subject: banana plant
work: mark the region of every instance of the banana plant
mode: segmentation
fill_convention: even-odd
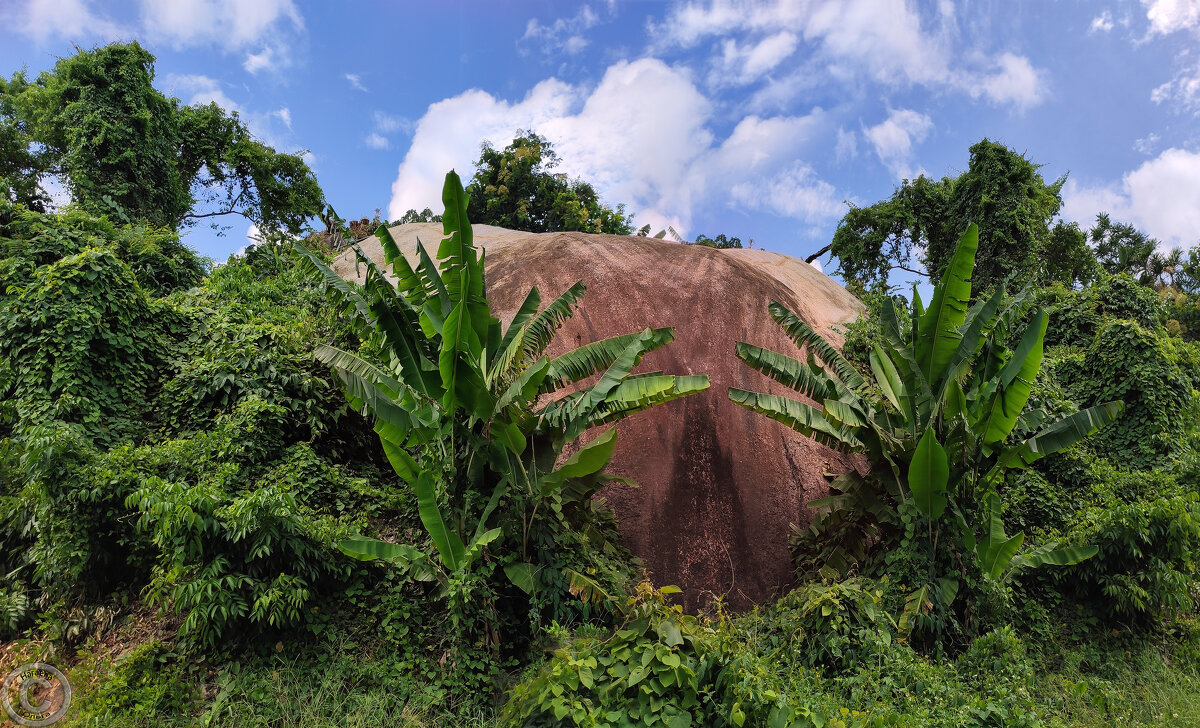
[[[1086,437],[1118,418],[1124,404],[1115,400],[1046,422],[1045,412],[1025,410],[1041,362],[1048,314],[1040,309],[1029,318],[1011,351],[1006,342],[1028,312],[1028,292],[1008,298],[1002,288],[971,306],[971,275],[978,246],[978,228],[972,224],[960,239],[957,250],[925,308],[914,285],[910,327],[902,327],[890,298],[884,304],[881,317],[882,336],[869,353],[870,381],[860,374],[837,350],[779,302],[770,303],[770,315],[808,356],[805,362],[745,343],[736,344],[736,355],[748,365],[815,403],[731,387],[728,395],[735,402],[839,450],[865,453],[872,466],[868,479],[851,474],[833,481],[834,495],[811,503],[820,510],[807,535],[817,544],[833,528],[842,539],[823,553],[831,567],[842,572],[865,555],[863,542],[877,539],[882,525],[896,523],[898,506],[909,506],[926,519],[931,546],[946,518],[956,525],[962,544],[987,578],[1000,579],[1014,569],[1077,562],[1096,553],[1093,547],[1062,547],[1052,543],[1018,554],[1024,536],[1004,537],[996,489],[1008,468],[1023,468]],[[986,504],[987,516],[980,539],[965,514],[979,511],[977,504]],[[943,585],[926,591],[952,596],[958,589]]]
[[[443,190],[443,234],[435,259],[419,240],[413,263],[406,259],[384,225],[376,231],[390,277],[356,247],[357,263],[366,276],[361,287],[341,279],[319,257],[297,242],[296,250],[355,325],[365,343],[361,353],[320,345],[314,356],[336,370],[353,406],[372,415],[385,455],[402,481],[416,494],[420,519],[436,550],[436,561],[413,546],[360,537],[341,542],[341,549],[354,558],[391,560],[419,579],[464,572],[489,549],[501,549],[505,571],[512,583],[531,592],[539,554],[531,552],[531,531],[550,522],[552,528],[586,527],[593,493],[612,478],[602,473],[615,451],[617,432],[609,428],[559,464],[564,446],[594,427],[610,424],[639,411],[707,389],[708,377],[632,372],[646,354],[673,341],[672,328],[650,329],[597,341],[552,358],[545,354],[556,332],[573,313],[586,289],[577,282],[543,308],[538,288],[532,288],[506,327],[492,313],[486,295],[483,252],[475,247],[466,214],[467,200],[457,173],[448,173]],[[579,385],[597,374],[594,384]]]

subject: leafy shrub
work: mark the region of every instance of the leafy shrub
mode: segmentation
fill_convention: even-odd
[[[333,518],[316,514],[294,493],[295,482],[281,476],[290,458],[274,468],[262,468],[285,423],[281,407],[250,398],[242,402],[230,416],[219,417],[214,431],[185,440],[169,441],[140,453],[150,467],[125,503],[139,512],[138,527],[147,533],[160,554],[150,592],[152,601],[170,605],[186,614],[180,634],[210,647],[234,625],[278,628],[302,625],[309,620],[323,582],[346,574],[344,562],[332,556],[332,543],[347,530]],[[330,487],[336,489],[341,478],[334,477]]]
[[[118,725],[154,725],[189,712],[196,695],[196,686],[186,677],[185,665],[169,646],[161,642],[153,641],[139,645],[117,659],[95,690],[87,690],[77,701],[78,713],[74,716],[79,725],[102,727]]]
[[[15,399],[17,420],[22,424],[58,420],[83,424],[89,436],[107,445],[129,439],[144,431],[144,406],[156,381],[156,369],[162,358],[163,346],[160,340],[160,316],[170,315],[151,302],[134,277],[128,266],[107,249],[93,248],[37,268],[26,287],[18,288],[0,302],[0,357],[8,360],[11,373],[8,395]]]
[[[1170,458],[1184,441],[1186,429],[1196,417],[1196,405],[1190,378],[1179,365],[1177,353],[1166,337],[1131,321],[1113,318],[1103,323],[1095,338],[1074,367],[1062,367],[1059,373],[1075,401],[1094,401],[1107,398],[1119,398],[1125,402],[1125,412],[1117,423],[1096,435],[1092,445],[1096,451],[1126,466],[1150,468]]]

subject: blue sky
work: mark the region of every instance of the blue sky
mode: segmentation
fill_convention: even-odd
[[[969,145],[984,137],[1002,141],[1041,165],[1048,180],[1069,173],[1064,217],[1088,224],[1099,210],[1133,223],[1170,246],[1196,244],[1200,236],[1200,0],[1156,0],[912,2],[885,0],[733,2],[304,2],[300,0],[176,0],[166,1],[6,0],[0,6],[0,72],[41,71],[79,47],[135,38],[157,56],[157,87],[189,103],[214,101],[240,113],[255,134],[282,151],[305,150],[329,199],[343,217],[398,216],[408,208],[437,207],[441,180],[451,166],[467,176],[484,138],[503,147],[518,129],[533,129],[554,141],[565,172],[593,182],[608,203],[625,202],[640,224],[672,225],[686,236],[725,233],[776,251],[803,257],[827,243],[848,203],[869,204],[888,195],[903,177],[955,175],[966,169]],[[224,238],[202,228],[188,235],[189,245],[219,261],[245,243],[247,223],[233,218]]]

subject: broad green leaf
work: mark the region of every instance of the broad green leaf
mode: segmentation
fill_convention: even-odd
[[[534,579],[534,575],[536,571],[536,566],[532,564],[521,562],[516,562],[508,564],[504,567],[504,571],[510,582],[527,594],[532,595],[536,587],[536,583]]]
[[[971,278],[978,246],[978,227],[972,223],[960,239],[956,251],[945,271],[940,285],[936,286],[929,307],[920,318],[917,337],[914,343],[916,359],[926,380],[933,386],[940,381],[959,346],[962,336],[960,329],[964,324],[971,295]]]
[[[874,344],[869,356],[870,367],[880,389],[888,401],[901,413],[910,419],[912,415],[908,392],[896,366],[878,344]]]
[[[925,585],[910,593],[906,598],[902,612],[897,624],[898,630],[898,636],[901,641],[907,640],[918,623],[922,615],[928,614],[932,609],[932,603],[929,598],[929,586]]]
[[[594,439],[569,458],[558,468],[543,478],[544,487],[551,489],[562,484],[565,479],[584,477],[601,471],[611,459],[617,442],[617,429],[611,428]]]
[[[1124,409],[1122,401],[1113,401],[1068,415],[1044,427],[1038,434],[1003,452],[983,482],[988,486],[998,483],[1006,468],[1023,468],[1041,458],[1059,451],[1090,435],[1116,420]]]
[[[549,374],[550,362],[547,358],[543,357],[526,367],[519,376],[514,379],[496,401],[493,413],[498,414],[506,408],[515,404],[525,405],[534,401],[544,379]]]
[[[946,491],[948,483],[949,473],[947,454],[938,441],[932,428],[927,428],[918,445],[911,459],[908,472],[908,481],[915,505],[919,512],[933,520],[939,519],[946,509],[947,501]]]
[[[1012,430],[1029,397],[1035,379],[1042,362],[1044,337],[1048,320],[1047,313],[1041,309],[1028,326],[1012,358],[999,373],[1000,385],[992,401],[992,405],[982,433],[982,443],[988,445],[1003,441]]]
[[[376,539],[361,537],[348,539],[344,539],[338,542],[338,548],[345,554],[360,561],[369,561],[377,559],[392,561],[405,564],[425,555],[411,545],[391,543]]]
[[[529,359],[539,356],[543,353],[564,321],[572,315],[579,301],[587,290],[582,281],[578,281],[529,321],[528,330],[525,337],[526,355]]]
[[[839,429],[824,418],[820,410],[801,402],[784,397],[734,388],[729,388],[728,395],[732,401],[746,408],[780,422],[797,431],[835,449],[846,450],[862,449],[863,443],[848,429]]]
[[[657,629],[658,633],[664,644],[671,648],[685,643],[678,625],[670,619],[661,621]]]
[[[981,570],[991,579],[998,579],[1007,568],[1019,549],[1024,539],[1024,533],[1019,533],[1006,540],[998,543],[993,543],[988,550],[980,555]]]
[[[540,294],[537,287],[532,287],[508,326],[500,344],[500,350],[506,350],[522,329],[536,313],[541,303]]]
[[[429,471],[421,471],[418,477],[415,489],[418,501],[418,510],[422,523],[431,537],[445,566],[451,571],[457,571],[463,566],[466,548],[457,534],[448,528],[439,509],[434,477]]]
[[[736,356],[751,367],[783,385],[819,402],[834,395],[834,385],[825,373],[814,373],[809,367],[794,359],[779,353],[742,342],[736,342],[735,349]]]
[[[856,389],[864,384],[864,381],[851,364],[831,345],[805,322],[777,301],[772,301],[768,307],[770,315],[783,329],[785,333],[799,347],[805,347],[821,359],[824,364],[831,369],[845,386],[850,389]]]
[[[622,353],[634,342],[644,338],[644,331],[608,338],[584,345],[551,360],[549,374],[543,382],[540,392],[545,393],[555,391],[566,384],[577,382],[611,366]],[[674,330],[670,328],[651,329],[652,336],[643,342],[644,352],[649,352],[670,343],[674,337]]]
[[[497,539],[502,533],[502,528],[494,528],[476,536],[466,548],[461,565],[464,569],[468,568],[479,556],[482,552],[483,548]]]
[[[362,561],[383,560],[395,564],[417,581],[430,581],[437,576],[425,553],[409,545],[391,543],[363,537],[340,540],[337,547],[346,555]]]
[[[1061,566],[1077,564],[1094,556],[1100,551],[1096,545],[1086,545],[1059,547],[1057,542],[1050,542],[1025,553],[1020,554],[1013,558],[1009,570],[1003,578],[1007,579],[1023,568],[1037,568],[1044,565],[1052,565]]]

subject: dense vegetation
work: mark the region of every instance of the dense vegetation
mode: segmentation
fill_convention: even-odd
[[[175,151],[192,113],[237,132],[205,153],[210,174],[226,153],[279,162],[273,150],[239,136],[237,119],[154,96],[151,59],[133,43],[80,53],[30,85],[18,74],[0,94],[0,456],[0,667],[46,658],[65,669],[76,689],[65,725],[945,726],[1200,725],[1200,622],[1196,617],[1200,532],[1199,251],[1164,256],[1144,233],[1103,216],[1089,233],[1056,221],[1058,182],[1047,185],[1025,159],[990,141],[977,144],[964,179],[906,183],[892,199],[850,212],[839,229],[843,270],[869,305],[839,353],[781,305],[767,311],[797,345],[800,356],[741,343],[732,355],[805,399],[731,389],[728,397],[833,446],[862,453],[873,468],[839,477],[793,542],[799,586],[774,604],[732,615],[719,600],[697,615],[673,605],[674,588],[640,580],[637,561],[617,544],[611,513],[593,499],[616,441],[611,427],[561,456],[585,431],[707,387],[707,378],[631,373],[645,353],[672,341],[671,329],[646,329],[546,357],[554,333],[582,302],[584,286],[529,296],[504,328],[484,295],[481,256],[469,225],[486,168],[467,189],[450,174],[438,220],[446,237],[411,261],[381,232],[391,282],[367,259],[365,285],[348,284],[328,270],[332,249],[268,242],[211,270],[178,237],[211,186],[177,168],[172,209],[138,196],[139,155],[111,164],[92,145],[122,114],[147,112]],[[295,199],[262,193],[243,213],[286,230],[313,213],[308,171]],[[888,289],[886,270],[921,248],[937,285],[929,302]],[[550,230],[629,222],[560,195],[572,217],[546,218]],[[36,183],[48,173],[69,179],[74,204],[51,212]],[[51,143],[48,128],[90,118],[103,133]],[[125,80],[126,95],[96,97],[87,80],[101,73]],[[1037,272],[1017,291],[999,274],[1019,264]],[[504,153],[549,152],[529,134]],[[540,397],[575,383],[564,398]]]

